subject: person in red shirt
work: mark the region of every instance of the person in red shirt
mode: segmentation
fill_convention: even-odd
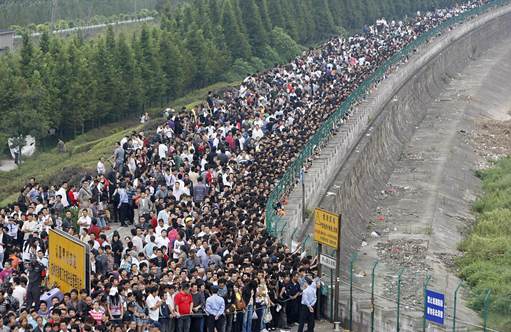
[[[174,302],[178,316],[177,327],[177,331],[182,332],[189,332],[190,328],[191,318],[190,314],[191,314],[193,306],[193,301],[191,293],[190,295],[189,287],[188,283],[183,283],[181,286],[181,291],[175,295]]]
[[[99,239],[101,231],[101,229],[97,224],[97,220],[95,219],[94,218],[91,222],[91,226],[89,227],[88,234],[94,234],[96,239]]]
[[[157,215],[152,211],[150,213],[150,219],[151,227],[152,227],[154,231],[158,225]]]
[[[232,134],[232,132],[229,132],[225,139],[226,143],[228,144],[229,148],[231,151],[235,151],[236,147],[236,143],[234,138]]]
[[[71,206],[77,206],[77,202],[74,191],[75,191],[75,186],[73,185],[72,184],[70,188],[67,192],[67,198],[70,205]]]

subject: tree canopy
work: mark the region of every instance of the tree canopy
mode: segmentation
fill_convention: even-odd
[[[44,32],[37,43],[25,35],[19,51],[4,56],[0,62],[0,112],[4,115],[0,130],[3,134],[0,143],[3,147],[6,137],[20,132],[43,137],[49,128],[56,128],[59,136],[69,137],[108,122],[119,120],[143,112],[147,107],[160,106],[190,91],[216,82],[237,80],[275,64],[288,61],[297,55],[307,46],[317,43],[341,31],[357,29],[381,16],[402,17],[417,10],[448,4],[450,0],[405,1],[385,0],[190,0],[176,6],[176,0],[160,1],[161,27],[145,26],[130,35],[115,34],[111,26],[99,39],[83,40],[79,35],[63,39]]]

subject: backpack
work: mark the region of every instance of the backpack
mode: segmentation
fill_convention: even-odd
[[[160,307],[160,313],[161,319],[166,319],[170,318],[170,309],[168,305],[164,302]]]

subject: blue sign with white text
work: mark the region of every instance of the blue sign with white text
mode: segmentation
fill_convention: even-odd
[[[438,293],[427,289],[426,294],[426,302],[425,313],[424,313],[426,320],[442,325],[444,324],[444,302],[445,298],[444,294]]]

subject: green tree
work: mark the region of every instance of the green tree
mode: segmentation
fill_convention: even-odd
[[[7,66],[4,64],[0,65],[0,97],[0,108],[2,111],[2,120],[0,123],[0,136],[4,143],[7,138],[31,135],[37,138],[44,137],[49,127],[46,107],[48,106],[47,101],[47,95],[44,91],[44,87],[37,72],[32,76],[32,85],[14,68],[13,58],[7,58]]]
[[[43,121],[39,130],[43,129],[47,129],[48,125],[55,125],[52,120],[52,103],[50,94],[42,79],[41,74],[36,69],[33,73],[28,83],[29,89],[26,93],[25,98],[26,107],[36,112],[40,121]],[[40,137],[46,133],[40,131],[39,134],[35,134]]]
[[[267,31],[265,31],[263,22],[260,13],[260,11],[254,0],[238,0],[242,15],[242,22],[244,23],[248,36],[250,43],[255,54],[261,54],[264,47],[268,41],[268,36]]]
[[[331,12],[329,8],[328,0],[318,0],[315,2],[315,6],[312,6],[314,17],[314,22],[316,23],[315,30],[316,32],[314,37],[318,40],[328,37],[335,32],[335,26]]]
[[[173,99],[181,95],[184,88],[184,84],[186,83],[183,70],[184,66],[182,55],[182,52],[179,48],[175,38],[170,32],[164,32],[161,37],[160,42],[160,49],[162,69],[165,76],[165,94],[167,98]]]
[[[259,9],[262,21],[265,31],[271,31],[272,29],[272,20],[269,13],[268,0],[257,0],[257,2],[256,3]]]
[[[236,18],[234,9],[232,4],[232,0],[225,0],[224,5],[222,19],[222,25],[228,49],[229,49],[234,59],[235,58],[239,58],[248,59],[251,55],[251,51],[249,42],[245,34],[243,34],[241,28],[237,19]]]
[[[140,34],[140,38],[138,42],[140,51],[137,59],[140,70],[144,90],[143,97],[144,107],[150,106],[152,102],[161,101],[160,99],[164,93],[164,83],[165,79],[164,76],[158,56],[158,45],[155,45],[152,35],[147,26],[144,26]]]
[[[121,110],[117,108],[115,101],[120,99],[118,87],[119,78],[114,63],[114,58],[115,52],[106,43],[105,39],[100,39],[94,50],[94,57],[93,61],[95,74],[97,83],[97,106],[101,115],[100,116],[101,120],[119,120],[121,117]]]
[[[185,41],[186,46],[193,58],[193,67],[194,71],[192,77],[193,77],[192,84],[193,88],[202,87],[214,81],[217,76],[223,73],[227,65],[228,54],[222,53],[219,49],[218,50],[210,40],[205,40],[202,30],[198,29],[191,29]]]
[[[40,47],[41,52],[45,54],[49,52],[50,44],[50,40],[49,33],[46,31],[44,31],[41,36],[39,44],[39,49]]]
[[[136,65],[133,51],[126,38],[126,34],[122,33],[119,36],[117,44],[117,67],[119,70],[121,85],[121,95],[125,97],[122,100],[122,107],[130,112],[139,112],[142,104],[142,92],[139,77],[136,76]]]
[[[277,27],[272,30],[271,37],[271,45],[274,50],[278,53],[280,58],[282,62],[289,61],[300,54],[302,47],[295,41],[285,32],[283,28]]]
[[[28,33],[24,33],[22,36],[22,47],[20,53],[21,58],[20,61],[21,70],[24,77],[27,78],[31,76],[32,71],[32,61],[34,54],[34,49]]]

